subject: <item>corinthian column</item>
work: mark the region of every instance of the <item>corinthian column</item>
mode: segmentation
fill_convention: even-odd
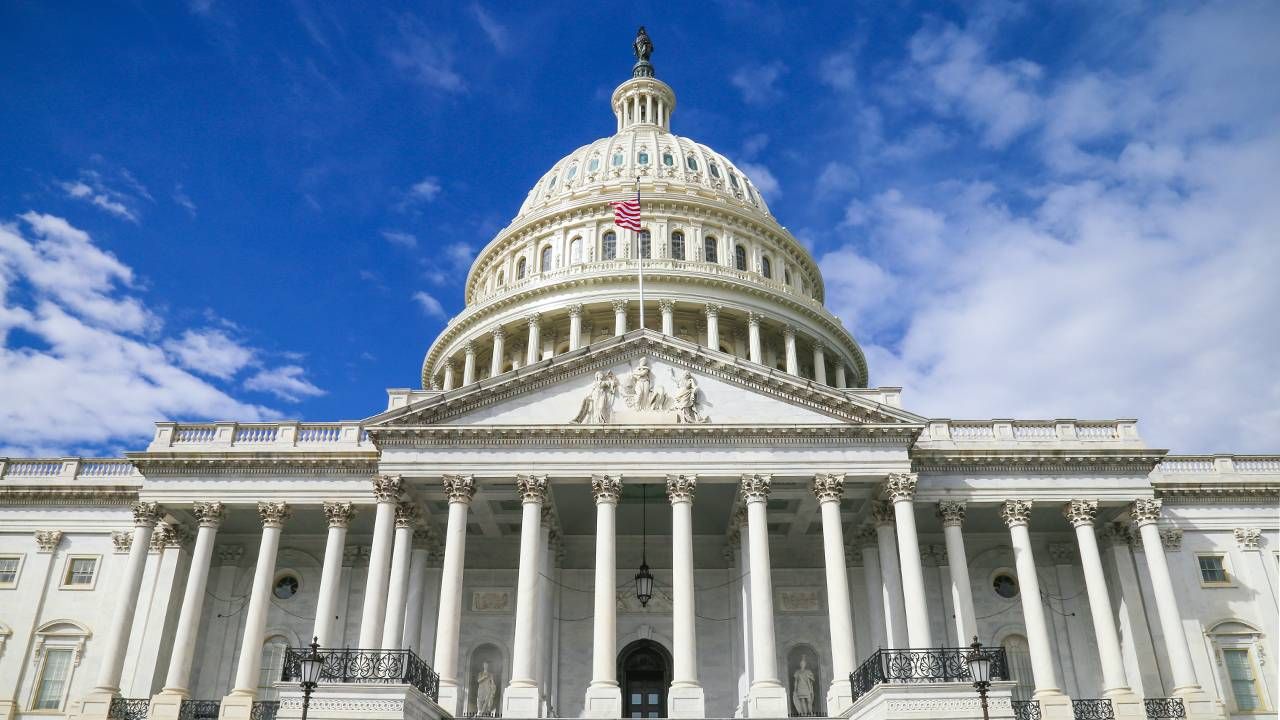
[[[939,501],[937,514],[942,521],[951,586],[958,642],[963,647],[977,634],[975,613],[967,557],[963,536],[962,526],[966,516],[966,508],[964,503],[953,501]]]
[[[341,579],[345,549],[345,541],[350,522],[356,511],[351,502],[324,502],[322,507],[328,522],[327,540],[319,589],[315,621],[312,633],[321,647],[334,647],[337,641],[334,631],[341,586]]]
[[[621,717],[622,708],[621,693],[616,678],[616,543],[615,512],[622,488],[621,477],[617,475],[593,475],[591,485],[596,504],[596,537],[592,669],[592,680],[586,692],[584,713],[586,717],[615,718]]]
[[[467,341],[464,345],[464,361],[462,385],[466,386],[475,382],[476,368],[476,349],[474,341]]]
[[[1122,654],[1114,619],[1107,585],[1094,528],[1098,505],[1097,500],[1077,500],[1069,501],[1063,508],[1063,515],[1075,529],[1097,645],[1099,650],[1103,679],[1103,696],[1111,699],[1116,720],[1145,720],[1145,710],[1139,699],[1130,689],[1125,673]]]
[[[233,689],[220,706],[220,717],[229,720],[248,719],[256,696],[261,666],[261,657],[281,532],[285,521],[292,513],[286,502],[258,502],[258,510],[263,527],[257,562],[251,587],[251,593],[245,616],[244,629]]]
[[[721,306],[714,304],[707,304],[705,307],[705,313],[707,332],[706,341],[707,347],[713,350],[720,350],[718,322],[718,317]]]
[[[856,660],[851,606],[840,509],[840,502],[843,492],[844,475],[820,473],[814,476],[812,489],[819,502],[822,519],[825,573],[828,601],[830,639],[832,656],[832,679],[827,694],[827,711],[829,716],[840,716],[852,705],[852,693],[848,678],[854,669]]]
[[[793,375],[799,376],[799,368],[796,341],[796,329],[790,325],[786,325],[783,330],[786,373]]]
[[[627,300],[622,299],[612,301],[612,303],[615,319],[615,336],[626,334],[627,318]]]
[[[455,363],[451,360],[447,360],[444,365],[442,385],[442,389],[446,391],[454,389],[455,385]]]
[[[401,502],[396,505],[395,518],[394,549],[389,580],[388,598],[381,642],[382,649],[387,650],[403,649],[405,645],[403,631],[409,591],[409,576],[411,567],[413,534],[418,518],[417,508],[410,502]]]
[[[696,475],[668,475],[666,485],[667,495],[672,508],[672,520],[673,650],[673,668],[671,688],[668,697],[668,718],[701,718],[705,716],[705,696],[697,674],[696,620],[694,574],[692,508],[696,487]]]
[[[886,633],[885,608],[886,606],[884,588],[881,575],[877,533],[873,527],[864,527],[855,534],[855,543],[861,552],[865,589],[868,604],[871,645],[872,650],[884,648],[889,645]]]
[[[741,476],[741,491],[747,510],[752,612],[753,677],[748,696],[748,718],[787,718],[788,706],[786,690],[778,678],[766,505],[771,486],[771,475],[759,474],[749,474]]]
[[[669,299],[661,299],[658,303],[661,317],[662,333],[669,336],[674,336],[674,301]]]
[[[541,509],[546,497],[547,475],[519,475],[517,479],[517,490],[522,502],[521,536],[511,677],[503,697],[503,717],[537,718],[540,702],[539,682],[535,676],[535,652],[534,643],[537,601],[538,569],[538,544],[541,521]]]
[[[814,378],[816,382],[823,385],[827,384],[827,378],[825,356],[825,347],[821,341],[814,341],[813,348]]]
[[[495,377],[502,373],[503,369],[505,354],[505,329],[500,326],[492,329],[492,346],[490,376]]]
[[[359,647],[363,649],[375,649],[379,647],[382,636],[382,627],[386,612],[386,602],[393,548],[396,506],[402,490],[402,480],[400,476],[384,476],[373,478],[373,491],[376,502],[375,520],[359,637]]]
[[[581,345],[582,323],[582,317],[583,307],[581,303],[568,306],[570,323],[569,330],[569,351],[578,349]]]
[[[875,528],[882,586],[881,591],[881,605],[884,614],[886,642],[892,649],[905,649],[908,645],[906,623],[906,609],[903,595],[899,555],[895,533],[894,511],[892,505],[885,501],[873,501],[871,510]]]
[[[449,502],[449,510],[441,572],[441,584],[438,606],[438,617],[433,667],[440,677],[439,706],[455,717],[459,715],[461,694],[457,667],[458,663],[463,577],[468,511],[475,491],[474,479],[469,475],[445,475],[443,479],[443,486]]]
[[[889,473],[885,487],[888,498],[893,504],[902,577],[902,590],[905,602],[908,643],[911,649],[927,649],[932,647],[930,620],[926,600],[920,551],[915,521],[913,501],[917,483],[917,475],[909,473]]]
[[[199,524],[182,604],[173,640],[171,656],[164,688],[153,700],[149,709],[149,718],[178,718],[182,700],[189,697],[189,678],[216,533],[224,516],[223,504],[219,502],[198,502],[193,505],[193,512]]]
[[[528,329],[528,342],[526,356],[526,365],[530,365],[537,362],[541,359],[540,314],[536,312],[529,314],[526,318]]]
[[[749,360],[760,365],[762,361],[761,331],[760,327],[762,319],[761,316],[755,313],[748,313],[748,340]]]
[[[106,706],[110,705],[110,698],[119,692],[122,671],[151,539],[155,526],[164,516],[164,510],[155,502],[136,502],[133,507],[134,529],[127,562],[103,649],[102,660],[95,687],[85,701],[83,711],[86,716],[105,717],[109,707],[98,708],[102,697],[106,697]]]
[[[1162,508],[1162,499],[1141,499],[1133,501],[1131,515],[1138,528],[1150,577],[1173,680],[1173,695],[1182,698],[1189,719],[1214,717],[1216,713],[1211,702],[1198,683],[1191,657],[1174,586],[1170,576],[1157,524]]]
[[[1073,718],[1070,702],[1058,687],[1047,623],[1045,617],[1028,527],[1031,504],[1030,500],[1007,500],[1002,507],[1001,516],[1009,529],[1014,553],[1019,590],[1031,660],[1033,680],[1035,685],[1034,698],[1040,702],[1043,717],[1050,720]]]

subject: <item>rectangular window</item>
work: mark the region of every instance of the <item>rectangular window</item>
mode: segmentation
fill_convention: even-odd
[[[6,555],[0,557],[0,588],[11,588],[16,587],[22,562],[22,556],[18,555]]]
[[[1203,585],[1226,585],[1231,583],[1231,579],[1227,571],[1224,555],[1198,555],[1197,560]]]
[[[50,649],[45,652],[43,664],[32,702],[31,710],[61,710],[67,681],[72,663],[72,651],[68,649]]]
[[[1223,650],[1223,656],[1236,708],[1241,711],[1252,711],[1262,709],[1253,662],[1249,655],[1249,650],[1240,648],[1234,649],[1228,648]]]
[[[66,569],[62,584],[62,588],[79,589],[91,589],[95,581],[98,557],[94,556],[70,556],[67,561]]]

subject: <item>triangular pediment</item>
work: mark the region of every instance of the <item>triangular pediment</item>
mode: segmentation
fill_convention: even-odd
[[[431,426],[585,426],[603,428],[626,426],[838,426],[843,425],[922,426],[924,418],[852,393],[821,385],[684,341],[646,330],[638,330],[399,408],[370,419],[365,425],[371,430]]]

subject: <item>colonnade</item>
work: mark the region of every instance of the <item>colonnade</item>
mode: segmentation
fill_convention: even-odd
[[[527,340],[522,354],[511,353],[506,340],[511,333],[507,325],[499,325],[463,343],[461,373],[454,358],[444,361],[439,386],[445,391],[472,384],[480,380],[482,354],[486,349],[490,352],[488,377],[498,376],[508,368],[531,364],[555,355],[555,346],[549,351],[544,350],[543,336],[549,328],[548,312],[533,312],[521,318],[517,323],[524,326]],[[746,327],[746,336],[730,343],[746,360],[763,365],[767,359],[761,332],[767,318],[758,312],[724,307],[711,303],[698,306],[705,330],[700,330],[696,342],[717,351],[725,344],[720,332],[722,315],[732,311]],[[828,358],[827,346],[820,337],[805,337],[810,351],[811,379],[818,383],[839,388],[849,387],[847,365],[840,357]],[[803,377],[798,342],[800,330],[792,324],[780,323],[776,329],[776,339],[779,343],[777,360],[789,374]],[[575,302],[566,308],[568,320],[567,331],[558,319],[556,325],[567,334],[567,349],[572,352],[583,345],[585,305]],[[676,336],[675,313],[682,304],[670,298],[660,298],[656,302],[659,313],[661,333]],[[615,299],[607,303],[613,314],[613,336],[620,336],[628,331],[630,300]]]
[[[874,529],[860,530],[854,543],[861,546],[875,643],[899,648],[929,649],[933,646],[914,515],[915,474],[890,473],[873,508]],[[418,631],[422,611],[409,588],[422,585],[425,560],[414,506],[402,500],[403,482],[399,476],[374,477],[375,525],[359,633],[361,649],[400,650]],[[744,638],[748,717],[785,717],[790,707],[777,663],[767,510],[773,477],[765,473],[740,476]],[[534,718],[545,712],[547,674],[538,653],[549,641],[542,628],[551,605],[539,577],[550,565],[550,535],[544,507],[549,486],[547,475],[516,476],[522,511],[511,677],[501,700],[504,716]],[[698,479],[694,474],[670,474],[665,481],[672,514],[673,668],[668,717],[704,717],[704,694],[698,678],[692,513]],[[623,488],[622,476],[601,474],[590,481],[596,507],[594,632],[591,682],[585,690],[587,717],[621,717],[622,703],[616,675],[616,508]],[[845,476],[820,472],[811,483],[820,508],[833,678],[827,697],[828,715],[844,711],[852,702],[847,678],[857,665],[840,506]],[[441,480],[450,505],[445,535],[433,666],[440,678],[440,705],[450,714],[459,715],[462,683],[458,666],[466,529],[476,481],[469,475],[447,475]],[[1104,696],[1112,701],[1116,718],[1143,718],[1142,704],[1129,687],[1094,530],[1098,501],[1075,498],[1061,509],[1077,538],[1102,671]],[[1035,689],[1044,717],[1071,717],[1071,701],[1060,689],[1038,584],[1030,534],[1031,500],[1011,499],[1001,504],[1001,517],[1010,531]],[[287,502],[258,502],[262,536],[254,571],[233,687],[222,703],[223,718],[247,717],[257,690],[261,654],[281,532],[292,511]],[[152,702],[152,718],[176,718],[182,700],[189,696],[191,666],[214,541],[226,510],[220,502],[202,502],[192,506],[199,525],[164,687]],[[1174,694],[1196,707],[1209,703],[1198,685],[1157,526],[1162,501],[1140,498],[1129,507],[1144,548],[1174,682]],[[94,694],[117,695],[150,535],[164,510],[154,503],[140,502],[134,508],[136,527]],[[355,509],[351,503],[325,502],[328,532],[313,633],[326,648],[337,643],[333,619],[341,583],[343,544]],[[962,528],[967,508],[960,501],[941,501],[936,507],[943,524],[958,638],[977,635]]]

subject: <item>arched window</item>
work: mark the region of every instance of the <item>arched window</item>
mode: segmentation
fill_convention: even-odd
[[[581,262],[582,258],[581,254],[582,248],[582,241],[580,237],[574,237],[570,244],[570,255],[571,263],[574,264]]]
[[[789,270],[784,268],[784,284],[791,287],[792,282],[792,278]]]
[[[526,261],[524,258],[520,258],[517,262],[516,266],[515,279],[520,280],[524,278],[526,274]]]
[[[37,628],[31,661],[36,670],[36,679],[31,698],[31,710],[62,710],[67,699],[78,660],[83,655],[85,644],[91,633],[84,625],[71,620],[53,620]],[[12,630],[0,622],[0,643],[12,634]]]
[[[646,259],[651,258],[651,239],[650,230],[640,230],[638,243],[639,249],[639,257]]]
[[[503,286],[505,281],[504,271],[499,271],[497,275],[497,286]]]
[[[617,252],[617,245],[616,234],[611,231],[604,233],[602,240],[602,252],[601,257],[605,260],[612,260],[616,258]]]
[[[1028,640],[1023,636],[1014,634],[1007,636],[1000,645],[1005,649],[1010,673],[1009,679],[1016,683],[1012,693],[1014,700],[1030,700],[1034,691],[1034,685],[1032,677],[1031,662]]]
[[[261,651],[261,663],[259,673],[257,699],[268,701],[278,700],[279,692],[273,684],[281,677],[283,667],[285,650],[289,645],[288,641],[284,636],[277,634],[271,636],[265,641]]]
[[[551,246],[546,246],[541,250],[540,261],[540,271],[545,273],[553,269],[553,254]]]
[[[736,269],[745,271],[747,268],[747,255],[745,247],[741,244],[735,245],[734,254],[734,265]]]
[[[674,231],[671,237],[671,255],[672,259],[685,260],[685,241],[684,234],[680,231]]]
[[[704,258],[706,262],[714,263],[718,263],[718,250],[717,241],[714,236],[707,236],[704,240]]]
[[[1270,710],[1261,668],[1260,643],[1262,634],[1259,628],[1239,620],[1226,620],[1213,625],[1207,633],[1212,642],[1227,690],[1229,710],[1233,713],[1255,713]]]
[[[770,258],[764,255],[761,262],[761,271],[764,277],[771,279],[772,277],[772,267]]]

